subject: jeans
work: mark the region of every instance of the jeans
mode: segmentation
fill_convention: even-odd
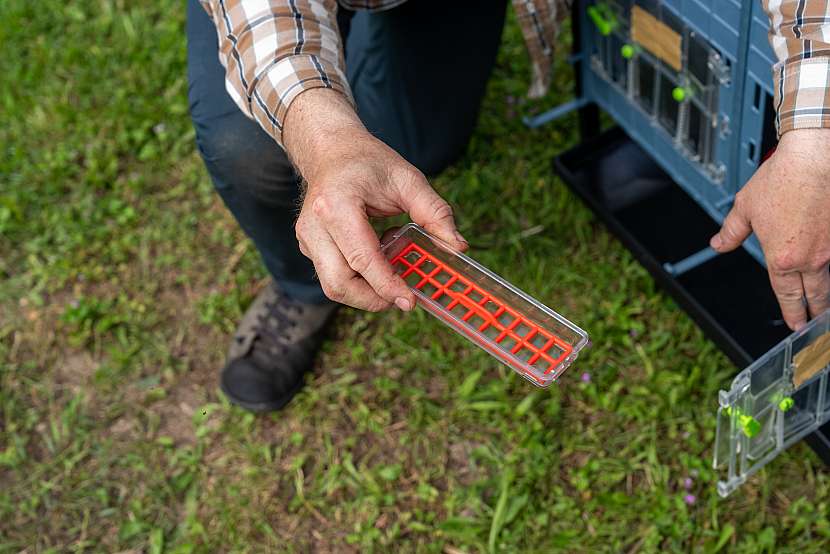
[[[346,71],[360,117],[368,130],[429,176],[438,173],[462,155],[474,129],[484,91],[496,57],[504,22],[507,0],[493,0],[477,3],[473,13],[468,3],[433,0],[411,0],[396,8],[376,13],[343,11],[337,15],[346,50]],[[199,150],[217,191],[245,233],[252,239],[266,267],[283,292],[304,303],[321,303],[326,301],[311,262],[300,253],[293,227],[299,210],[300,181],[283,150],[255,122],[244,115],[225,90],[224,69],[219,62],[216,29],[197,0],[187,0],[188,100]]]

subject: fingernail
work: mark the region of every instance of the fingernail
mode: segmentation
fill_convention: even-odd
[[[717,250],[721,247],[722,243],[722,240],[719,234],[717,234],[710,239],[710,245],[713,249]]]
[[[469,244],[467,240],[459,233],[461,232],[456,231],[455,234],[456,239],[460,242],[464,243],[465,244]]]
[[[398,297],[400,298],[396,298],[395,303],[396,306],[403,311],[410,311],[412,307],[410,301],[402,297]]]

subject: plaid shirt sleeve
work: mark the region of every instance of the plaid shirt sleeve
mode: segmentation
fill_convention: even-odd
[[[281,145],[284,120],[291,103],[301,92],[314,88],[329,88],[340,92],[351,100],[351,93],[343,70],[344,66],[342,47],[336,20],[337,0],[200,0],[216,26],[218,35],[220,60],[226,69],[226,87],[231,97],[244,113],[255,120]]]
[[[779,135],[794,129],[830,127],[830,0],[763,0],[765,9],[770,19],[770,42],[779,61],[773,68],[777,117],[776,122]]]
[[[532,74],[531,83],[528,93],[529,98],[538,98],[545,95],[550,86],[552,76],[554,45],[562,21],[570,12],[572,0],[512,0],[513,7],[531,59]]]

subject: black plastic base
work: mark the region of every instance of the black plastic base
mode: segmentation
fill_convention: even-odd
[[[556,170],[569,187],[588,205],[716,344],[742,369],[789,334],[770,286],[766,270],[743,249],[717,257],[677,277],[673,277],[662,268],[664,263],[675,263],[706,247],[709,239],[719,227],[621,128],[613,128],[558,156],[554,163]],[[830,423],[806,439],[826,464],[830,465]]]

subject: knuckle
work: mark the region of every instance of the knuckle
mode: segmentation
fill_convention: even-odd
[[[827,263],[821,260],[811,259],[806,265],[807,270],[812,273],[818,273],[823,269],[827,269]]]
[[[336,302],[341,303],[345,300],[346,296],[345,290],[343,287],[329,283],[321,283],[322,288],[325,295],[331,300]]]
[[[326,218],[331,214],[334,207],[332,202],[327,196],[319,195],[311,200],[311,210],[314,215],[320,218]]]
[[[444,200],[438,197],[433,201],[432,210],[437,220],[452,219],[453,217],[453,211],[450,205]]]
[[[373,252],[371,249],[364,247],[359,247],[350,251],[347,256],[347,263],[355,272],[362,274],[370,268],[373,260]]]
[[[747,223],[743,215],[740,211],[735,211],[730,213],[724,222],[723,230],[730,238],[735,239],[739,238],[746,232],[745,230]]]
[[[408,195],[416,195],[422,192],[424,186],[429,186],[427,181],[422,172],[413,166],[407,164],[407,166],[399,169],[394,178],[403,194]]]
[[[735,234],[732,223],[728,220],[726,220],[723,225],[719,232],[722,238],[732,242],[735,238]]]
[[[409,184],[413,185],[417,185],[425,183],[426,179],[423,173],[415,167],[411,165],[407,164],[407,166],[402,170],[401,175],[402,180]]]
[[[798,258],[790,251],[785,250],[783,251],[775,252],[770,257],[770,264],[777,269],[784,272],[795,270],[798,266]]]
[[[395,287],[396,281],[393,277],[388,279],[385,279],[376,286],[375,289],[376,293],[383,299],[392,298],[396,296]]]
[[[810,291],[805,293],[805,297],[809,304],[815,304],[821,302],[825,302],[828,300],[828,296],[826,292],[814,291]]]
[[[826,271],[830,262],[830,256],[825,253],[818,253],[811,258],[808,264],[809,270],[815,272]]]
[[[779,290],[775,292],[776,295],[781,302],[789,303],[794,302],[801,302],[803,296],[803,292],[799,290],[789,289]]]

